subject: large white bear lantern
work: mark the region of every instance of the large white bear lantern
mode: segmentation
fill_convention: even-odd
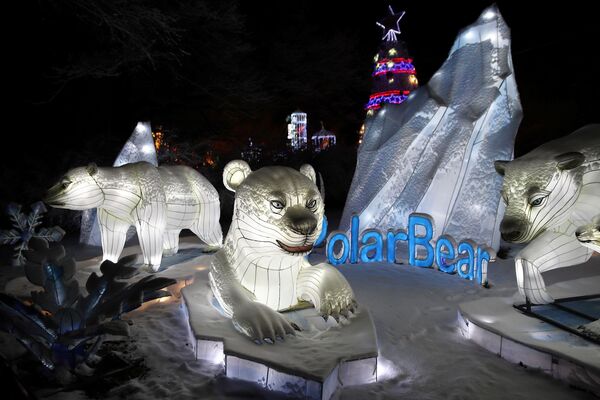
[[[49,189],[45,202],[53,207],[75,210],[98,209],[98,219],[100,227],[103,253],[103,259],[117,262],[125,244],[127,229],[134,224],[136,228],[145,264],[155,271],[159,269],[163,253],[168,255],[178,253],[179,234],[182,229],[189,229],[208,245],[221,247],[222,241],[222,231],[219,223],[220,205],[218,193],[208,180],[192,168],[181,166],[163,166],[158,168],[147,162],[139,162],[118,167],[100,168],[93,164],[86,167],[78,167],[67,172],[56,185]]]
[[[286,167],[277,166],[265,167],[253,172],[245,161],[235,160],[225,166],[223,177],[225,187],[235,192],[235,199],[233,217],[223,248],[217,252],[209,273],[211,288],[225,314],[231,318],[236,329],[255,341],[272,341],[294,331],[291,323],[279,312],[293,307],[301,300],[310,301],[324,318],[331,316],[337,320],[342,316],[347,317],[356,307],[353,291],[342,274],[329,264],[310,265],[306,259],[321,232],[324,215],[323,199],[315,183],[316,176],[312,166],[303,165],[299,171]]]
[[[506,211],[500,226],[502,237],[507,241],[519,243],[531,242],[515,256],[516,277],[520,293],[533,303],[544,304],[555,301],[546,289],[542,273],[553,269],[566,267],[586,262],[598,246],[598,215],[600,211],[600,125],[588,125],[565,137],[547,143],[512,161],[495,161],[496,171],[504,176],[502,196],[506,204]]]

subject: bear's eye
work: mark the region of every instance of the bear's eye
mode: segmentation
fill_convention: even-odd
[[[538,207],[543,205],[544,204],[547,197],[547,195],[543,195],[537,194],[539,195],[535,195],[530,198],[529,203],[532,207]]]
[[[541,204],[543,200],[543,198],[540,198],[533,200],[531,203],[532,206],[537,206],[541,205]]]
[[[63,189],[67,189],[72,182],[69,180],[66,179],[61,182],[61,186]]]
[[[276,200],[271,200],[270,203],[271,207],[277,210],[280,210],[284,208],[285,206],[285,205],[282,201]]]
[[[316,199],[311,199],[313,200],[308,201],[306,205],[307,208],[312,209],[316,208],[317,203]]]

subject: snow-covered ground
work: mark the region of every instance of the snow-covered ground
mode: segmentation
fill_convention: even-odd
[[[513,261],[509,259],[496,261],[489,268],[490,289],[479,287],[473,282],[432,270],[403,265],[368,264],[342,265],[340,269],[350,282],[361,306],[369,309],[376,327],[380,354],[379,382],[361,386],[345,387],[334,395],[334,399],[406,398],[413,399],[581,399],[595,398],[590,394],[574,389],[540,372],[513,365],[462,337],[457,328],[457,307],[459,303],[486,296],[512,296],[516,290]],[[112,399],[189,399],[282,398],[253,384],[224,378],[221,367],[194,360],[187,335],[186,321],[178,298],[173,297],[161,302],[154,302],[126,316],[134,321],[131,334],[139,355],[144,357],[150,370],[143,376],[111,389],[105,398]],[[545,275],[548,284],[566,279],[600,274],[600,257],[596,256],[584,265],[550,272]],[[170,268],[160,274],[181,278],[194,269],[207,268],[212,255],[203,255]],[[55,394],[52,399],[87,399],[82,391]],[[94,268],[95,262],[79,263],[82,275]],[[317,260],[324,256],[317,254],[312,256]]]
[[[517,291],[512,258],[490,264],[489,274],[492,288],[488,289],[477,287],[474,283],[435,271],[406,266],[372,265],[345,266],[345,274],[352,284],[362,304],[370,308],[376,325],[381,356],[390,360],[398,376],[389,380],[368,386],[347,388],[342,391],[339,398],[356,399],[377,397],[385,398],[436,399],[568,399],[592,398],[592,395],[576,391],[540,372],[513,365],[462,337],[457,329],[456,320],[458,303],[482,297],[497,296],[510,297]],[[600,273],[600,257],[596,257],[582,267],[572,268],[571,274],[587,275],[593,267],[596,274]],[[562,276],[557,274],[548,278],[562,279],[565,274],[563,270]]]

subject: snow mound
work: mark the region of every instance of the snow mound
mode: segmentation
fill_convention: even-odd
[[[435,222],[435,235],[448,234],[458,240],[475,238],[499,250],[499,225],[504,208],[499,196],[503,178],[494,169],[493,163],[495,159],[512,160],[514,139],[522,116],[522,111],[513,71],[510,47],[510,31],[496,7],[492,5],[484,11],[475,23],[460,32],[445,62],[428,83],[411,94],[403,105],[387,105],[373,117],[367,120],[363,143],[359,149],[356,169],[345,207],[340,228],[348,231],[352,214],[360,216],[360,228],[405,228],[410,213],[420,212],[431,215]]]
[[[600,320],[597,320],[592,322],[585,325],[582,325],[579,329],[589,336],[595,338],[596,340],[600,340]]]

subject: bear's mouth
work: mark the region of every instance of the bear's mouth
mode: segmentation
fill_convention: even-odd
[[[53,207],[61,206],[65,205],[64,201],[60,200],[62,192],[62,189],[58,186],[60,185],[55,185],[49,189],[46,193],[46,194],[42,200],[47,204]]]
[[[53,207],[64,206],[65,204],[65,203],[61,201],[55,200],[51,197],[47,197],[42,200],[45,202],[45,203]]]
[[[54,199],[58,196],[53,196],[49,195],[51,196],[46,196],[43,200],[45,203],[53,207],[65,206],[64,205],[66,204],[62,201],[57,200],[59,199]]]
[[[313,249],[313,244],[301,246],[289,246],[285,244],[278,240],[276,240],[277,244],[286,252],[295,254],[298,253],[304,253],[308,252]]]

